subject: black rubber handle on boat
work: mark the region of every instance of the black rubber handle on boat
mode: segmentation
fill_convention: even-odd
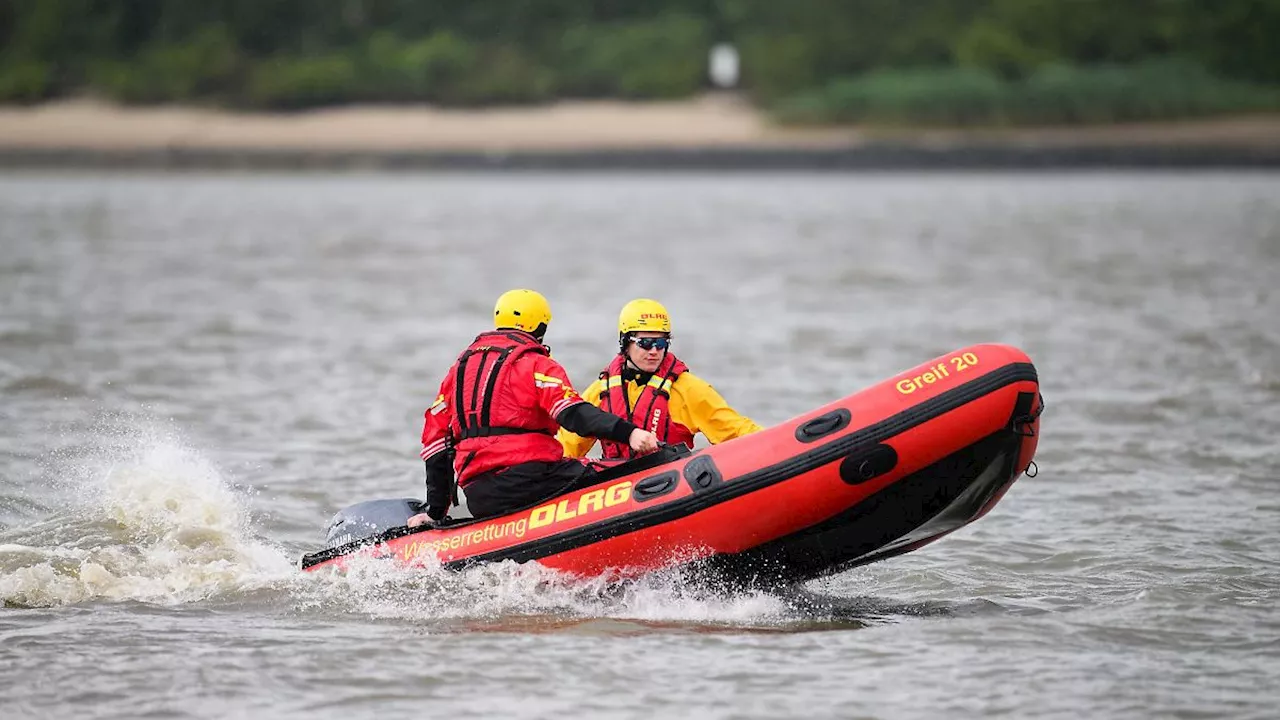
[[[848,426],[851,421],[851,414],[847,408],[839,408],[835,410],[805,422],[796,429],[795,436],[798,441],[805,443],[813,442]]]

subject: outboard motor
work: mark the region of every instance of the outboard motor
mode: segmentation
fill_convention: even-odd
[[[408,519],[422,511],[422,505],[418,500],[409,498],[372,500],[355,504],[341,510],[333,516],[327,530],[326,549],[337,547],[354,541],[378,536],[390,528],[405,526]]]

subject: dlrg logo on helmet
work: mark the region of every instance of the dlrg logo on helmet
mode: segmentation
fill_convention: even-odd
[[[628,302],[622,309],[619,316],[618,329],[621,334],[645,331],[671,333],[671,323],[669,314],[663,305],[654,300],[646,298],[640,298]]]

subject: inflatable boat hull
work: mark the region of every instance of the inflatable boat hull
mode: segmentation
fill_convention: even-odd
[[[884,382],[759,433],[695,452],[674,452],[643,458],[607,471],[596,484],[504,516],[446,524],[439,528],[409,530],[402,523],[416,509],[412,500],[388,500],[350,508],[336,518],[355,530],[331,533],[330,547],[302,558],[303,569],[342,568],[355,555],[377,556],[408,565],[430,562],[452,567],[499,560],[530,561],[578,575],[629,577],[697,560],[726,575],[760,584],[798,582],[915,550],[985,515],[1032,462],[1038,441],[1041,406],[1037,374],[1026,354],[1005,345],[979,345],[947,354]]]

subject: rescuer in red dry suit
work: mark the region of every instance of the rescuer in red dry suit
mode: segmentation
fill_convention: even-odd
[[[589,484],[596,471],[580,461],[566,458],[556,435],[561,425],[579,435],[597,437],[624,444],[637,454],[652,452],[659,446],[656,436],[627,420],[601,410],[584,401],[573,388],[563,367],[552,358],[542,341],[552,316],[547,300],[536,291],[520,289],[502,294],[494,308],[494,331],[481,333],[460,355],[441,384],[437,398],[425,413],[421,456],[426,463],[427,487],[426,512],[412,517],[408,524],[412,527],[443,518],[450,505],[454,478],[466,496],[468,508],[476,518],[497,515],[524,507],[578,486]]]

